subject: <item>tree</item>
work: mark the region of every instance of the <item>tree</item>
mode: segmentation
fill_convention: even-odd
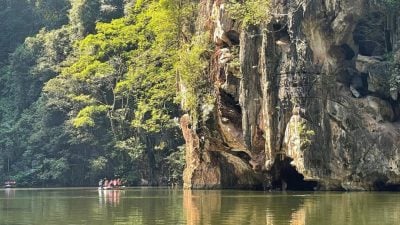
[[[127,179],[134,184],[145,178],[152,184],[166,183],[172,175],[174,182],[179,181],[183,166],[182,147],[183,143],[177,121],[180,111],[176,99],[177,62],[187,50],[195,49],[191,43],[197,2],[186,0],[165,0],[137,1],[128,14],[123,16],[123,1],[93,0],[71,0],[71,10],[67,12],[69,5],[64,1],[37,0],[29,2],[30,10],[44,29],[32,31],[37,34],[28,38],[12,53],[6,66],[1,67],[0,122],[0,169],[26,185],[88,185],[105,176],[111,177],[117,175]],[[202,51],[193,51],[191,62],[201,58]],[[67,15],[70,20],[70,24],[62,26]],[[204,64],[202,60],[201,65],[197,71],[202,71]],[[21,4],[27,2],[19,0]],[[8,1],[7,4],[16,4]]]
[[[34,9],[37,15],[41,18],[42,22],[47,29],[53,29],[61,27],[63,25],[68,24],[68,11],[71,7],[70,2],[67,0],[35,0]]]
[[[71,0],[71,5],[72,5],[71,9],[69,13],[70,22],[74,27],[77,33],[78,37],[83,37],[86,35],[95,31],[95,26],[100,14],[100,7],[101,5],[99,0]]]

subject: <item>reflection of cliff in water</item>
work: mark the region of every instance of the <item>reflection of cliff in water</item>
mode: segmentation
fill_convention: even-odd
[[[302,207],[304,199],[300,198],[294,198],[289,195],[280,195],[251,192],[247,192],[227,191],[197,191],[185,190],[183,195],[184,197],[184,209],[187,221],[187,225],[210,224],[217,224],[221,225],[226,224],[275,224],[275,221],[287,222],[289,218],[293,217],[296,225],[301,224],[297,222],[301,220],[298,212]],[[281,207],[282,203],[290,205],[290,207]]]
[[[393,194],[389,195],[372,193],[293,193],[288,194],[282,193],[267,193],[227,191],[197,191],[185,190],[183,196],[184,215],[188,225],[212,224],[225,225],[239,224],[294,225],[318,225],[322,224],[339,225],[395,224],[396,218],[400,218],[400,196],[393,197]]]

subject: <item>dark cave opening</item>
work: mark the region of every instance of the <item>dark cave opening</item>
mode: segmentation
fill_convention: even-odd
[[[400,191],[400,184],[386,184],[384,188],[380,190],[385,191],[393,191],[397,192]]]
[[[273,27],[273,29],[275,32],[281,30],[282,29],[282,25],[278,23],[276,23],[272,25]]]
[[[380,56],[392,50],[391,41],[391,32],[385,28],[385,24],[386,16],[379,12],[372,12],[366,16],[366,18],[361,19],[357,25],[353,33],[353,39],[355,43],[359,46],[359,54],[366,56]]]
[[[251,160],[251,156],[249,156],[246,152],[242,151],[231,151],[230,153],[235,156],[241,159],[245,162],[249,162]]]
[[[295,167],[294,167],[289,163],[293,160],[289,157],[284,157],[282,160],[281,156],[278,156],[275,161],[273,168],[273,175],[272,188],[278,190],[304,191],[314,191],[318,185],[318,182],[314,181],[308,181],[304,180],[304,176],[297,171]]]
[[[347,44],[343,44],[338,47],[342,50],[342,51],[344,55],[345,60],[352,60],[354,58],[355,54],[355,53],[351,47]]]
[[[351,81],[351,85],[354,89],[358,90],[356,91],[360,94],[360,98],[361,97],[365,96],[371,93],[369,91],[368,88],[368,74],[366,73],[361,73],[354,76],[353,77]]]
[[[368,92],[368,74],[366,73],[361,73],[361,77],[363,88],[364,95],[368,94],[369,90]]]
[[[290,41],[290,35],[289,35],[287,26],[282,26],[281,24],[277,23],[278,24],[273,24],[273,29],[274,35],[276,42],[277,45],[285,45],[289,43]]]
[[[376,180],[373,184],[373,189],[377,191],[391,191],[396,192],[400,191],[400,184],[388,184],[385,180],[381,179],[380,180]]]
[[[235,113],[241,114],[242,112],[242,110],[238,101],[235,100],[234,96],[226,92],[222,89],[220,89],[220,94],[221,102],[223,102],[226,106],[227,107],[233,110],[234,110]]]
[[[232,45],[239,45],[240,43],[240,35],[237,31],[233,30],[229,30],[231,31],[226,32],[226,34],[228,38],[231,42]]]

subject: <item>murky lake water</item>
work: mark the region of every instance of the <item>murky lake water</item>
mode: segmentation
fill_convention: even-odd
[[[245,191],[197,191],[166,189],[131,189],[111,191],[100,191],[94,189],[12,189],[0,190],[0,225],[33,224],[49,224],[54,225],[77,224],[133,224],[138,225],[177,224],[196,225],[200,224],[231,225],[255,225],[259,224],[268,225],[370,225],[400,225],[400,193],[354,193],[312,192],[308,193],[300,192],[277,193]]]

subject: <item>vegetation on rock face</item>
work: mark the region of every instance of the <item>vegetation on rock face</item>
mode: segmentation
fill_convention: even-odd
[[[258,25],[265,22],[269,21],[270,17],[269,11],[270,5],[269,0],[248,0],[244,1],[238,0],[227,0],[227,9],[230,14],[232,18],[240,21],[243,27],[246,27],[250,25]]]
[[[191,42],[186,44],[181,47],[179,54],[180,57],[175,66],[178,72],[181,83],[184,87],[180,94],[179,98],[181,101],[183,110],[190,111],[194,123],[195,125],[199,117],[198,113],[201,103],[206,103],[209,95],[206,88],[207,82],[206,74],[207,70],[206,69],[208,65],[207,56],[210,52],[208,47],[209,43],[209,33],[198,35],[193,37]]]
[[[398,10],[400,7],[400,1],[398,0],[383,0],[384,4],[385,4],[390,8],[388,9],[394,10]]]
[[[297,129],[299,134],[300,142],[300,147],[303,149],[309,146],[312,142],[313,135],[314,137],[315,135],[315,131],[310,128],[305,122],[300,122],[296,125],[298,125]]]
[[[391,62],[390,73],[390,79],[389,83],[390,87],[390,91],[391,93],[395,93],[395,96],[397,96],[397,94],[400,90],[400,63],[395,61],[394,58]]]
[[[198,97],[196,89],[202,85],[202,72],[207,65],[203,59],[206,51],[206,38],[192,37],[194,32],[192,28],[196,18],[197,1],[167,0],[137,1],[133,4],[122,1],[80,0],[63,1],[28,0],[2,1],[10,6],[0,14],[7,19],[2,28],[4,34],[0,40],[0,47],[10,43],[5,49],[11,56],[0,55],[1,65],[0,72],[0,180],[14,178],[21,185],[94,185],[98,178],[120,176],[133,185],[145,180],[152,184],[165,184],[169,182],[180,182],[183,168],[183,143],[177,121],[180,106],[175,102],[178,76],[187,88],[190,101],[183,107],[189,111]],[[26,23],[35,29],[26,29],[17,25]],[[40,14],[40,22],[33,18]],[[19,34],[15,29],[22,29]],[[188,64],[182,63],[183,58]]]

